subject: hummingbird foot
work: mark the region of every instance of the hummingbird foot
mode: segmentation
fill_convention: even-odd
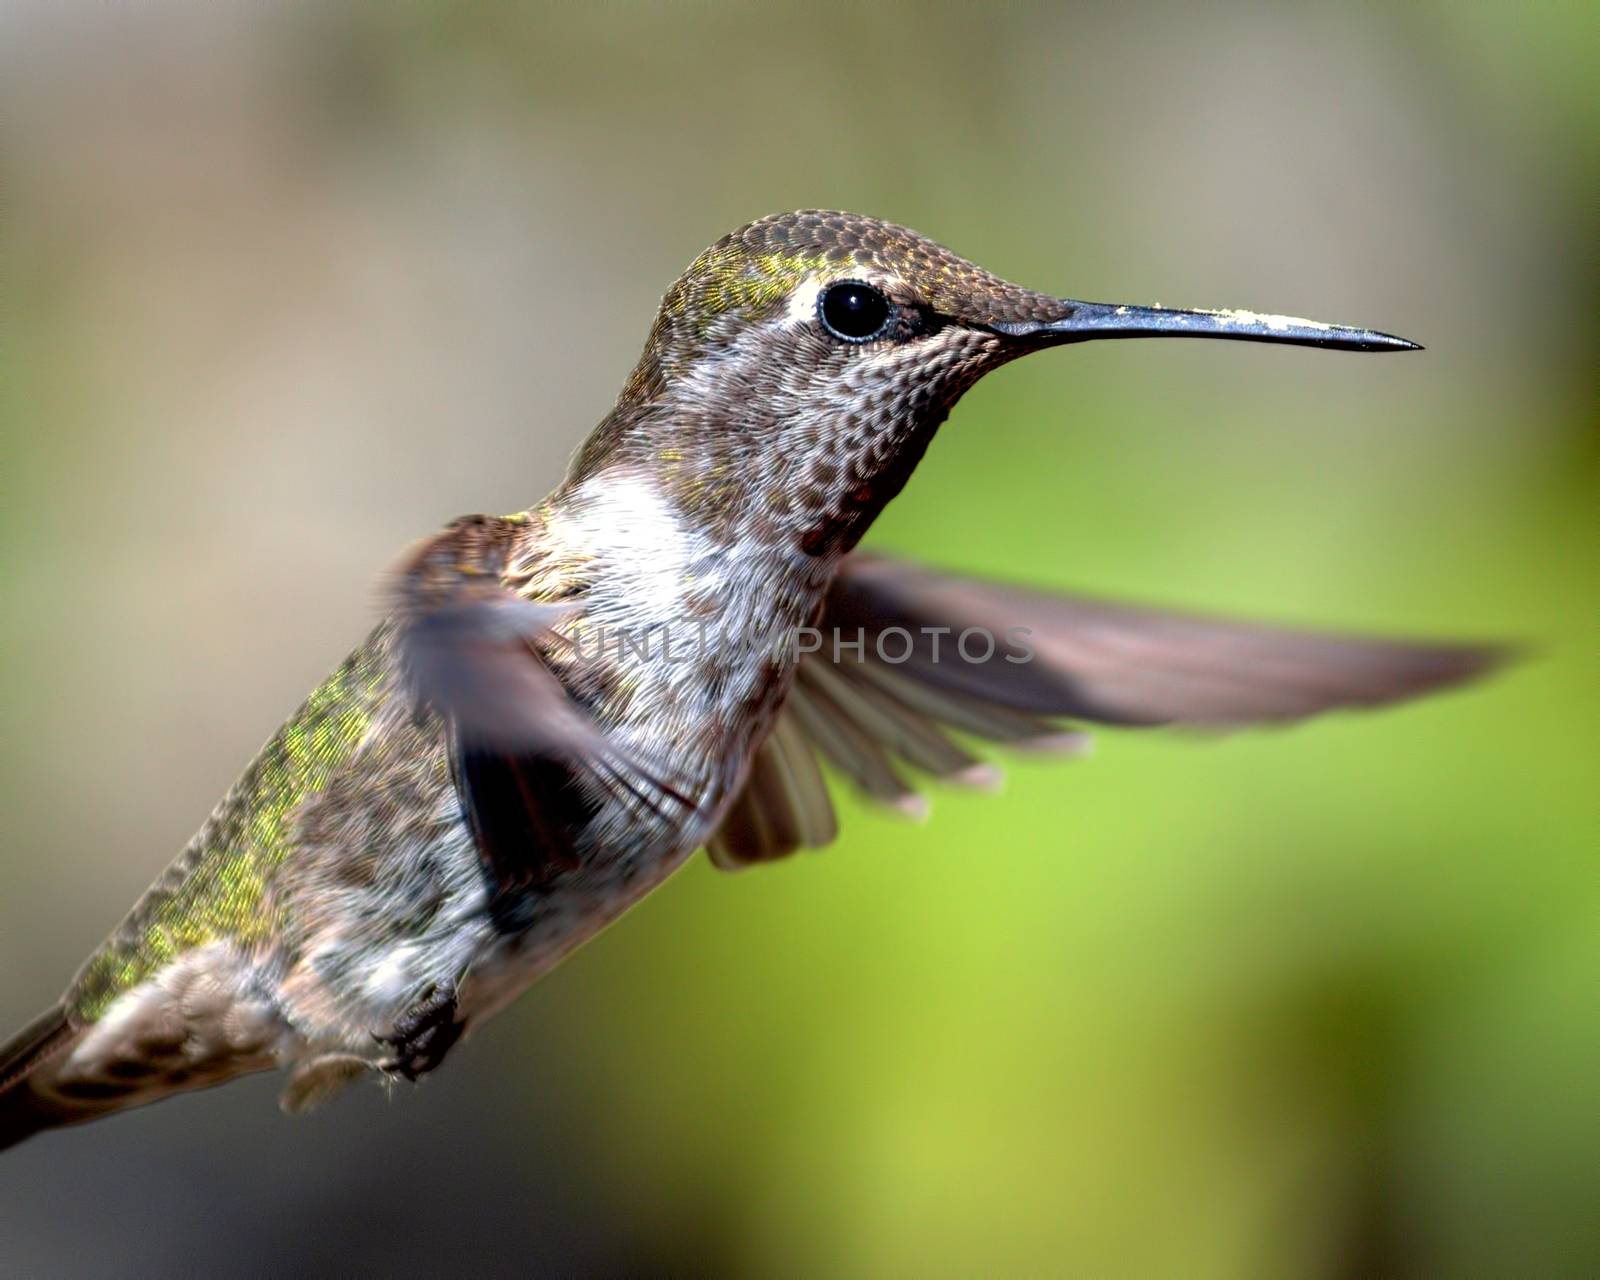
[[[437,1068],[465,1029],[465,1023],[457,1019],[457,1001],[454,989],[435,986],[396,1023],[392,1032],[373,1037],[394,1052],[376,1063],[380,1070],[413,1082]]]

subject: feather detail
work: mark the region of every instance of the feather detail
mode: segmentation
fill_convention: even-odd
[[[536,888],[582,864],[572,838],[596,809],[596,796],[610,796],[635,811],[660,816],[673,806],[694,807],[661,773],[618,743],[575,701],[547,663],[541,647],[567,643],[553,628],[580,610],[570,602],[533,602],[515,594],[506,569],[517,525],[489,517],[468,517],[418,547],[401,567],[393,593],[401,665],[420,709],[440,714],[450,730],[452,775],[496,897]]]
[[[926,804],[897,770],[897,761],[942,780],[992,787],[1000,774],[949,738],[950,729],[1015,749],[1078,754],[1089,738],[1063,718],[1132,727],[1171,724],[1217,727],[1288,722],[1337,708],[1382,705],[1472,680],[1505,659],[1506,650],[1491,646],[1419,644],[1324,634],[1179,614],[1032,591],[936,572],[905,561],[858,553],[847,557],[826,598],[820,624],[826,632],[865,636],[854,661],[830,660],[821,649],[803,657],[779,721],[791,770],[797,743],[807,743],[865,795],[902,812],[920,814]],[[817,842],[797,830],[774,752],[764,751],[710,850],[719,867],[766,860]],[[892,661],[878,641],[895,632]],[[974,633],[983,641],[970,655],[963,640]]]

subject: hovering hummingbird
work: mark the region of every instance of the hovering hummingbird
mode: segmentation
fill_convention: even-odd
[[[763,218],[717,241],[667,292],[639,363],[555,492],[527,512],[463,518],[408,552],[391,580],[388,615],[266,746],[176,861],[83,968],[61,1001],[0,1050],[0,1144],[263,1069],[285,1070],[284,1109],[305,1110],[357,1077],[417,1079],[438,1066],[453,1044],[704,847],[718,867],[737,868],[831,842],[838,828],[819,760],[874,800],[911,811],[921,803],[907,772],[973,785],[994,777],[970,741],[1069,751],[1082,740],[1074,725],[1244,725],[1292,721],[1332,708],[1389,703],[1467,680],[1494,664],[1494,649],[1339,637],[1152,611],[969,579],[855,549],[865,530],[904,485],[952,405],[983,375],[1026,353],[1097,338],[1213,337],[1368,352],[1416,349],[1388,334],[1271,315],[1090,304],[1013,286],[905,228],[849,213],[808,211]]]

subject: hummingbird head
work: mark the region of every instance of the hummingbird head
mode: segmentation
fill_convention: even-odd
[[[847,550],[906,481],[936,429],[962,394],[990,370],[1035,350],[1098,338],[1207,337],[1367,351],[1414,349],[1415,344],[1385,334],[1243,311],[1194,311],[1089,303],[1040,293],[1009,283],[907,228],[852,213],[803,211],[765,217],[725,236],[700,255],[666,293],[643,354],[616,406],[577,456],[574,480],[616,464],[649,468],[686,516],[729,538],[754,533],[818,556]]]

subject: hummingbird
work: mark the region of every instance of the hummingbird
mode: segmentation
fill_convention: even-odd
[[[718,868],[737,869],[831,843],[839,830],[826,776],[900,812],[921,813],[926,780],[981,787],[996,780],[985,746],[1073,754],[1085,726],[1246,726],[1289,722],[1338,708],[1383,705],[1467,681],[1500,660],[1497,647],[1349,637],[1153,610],[957,575],[856,547],[879,513],[900,492],[958,398],[985,374],[1032,352],[1098,339],[1205,337],[1374,353],[1419,349],[1391,334],[1255,312],[1094,304],[1017,287],[907,229],[863,215],[813,210],[762,217],[704,250],[665,294],[638,364],[552,494],[514,516],[468,515],[406,551],[386,581],[383,619],[269,741],[184,850],[83,967],[60,1001],[0,1049],[0,1145],[250,1073],[281,1070],[285,1111],[306,1111],[357,1079],[416,1081],[437,1067],[455,1043],[704,848]]]

